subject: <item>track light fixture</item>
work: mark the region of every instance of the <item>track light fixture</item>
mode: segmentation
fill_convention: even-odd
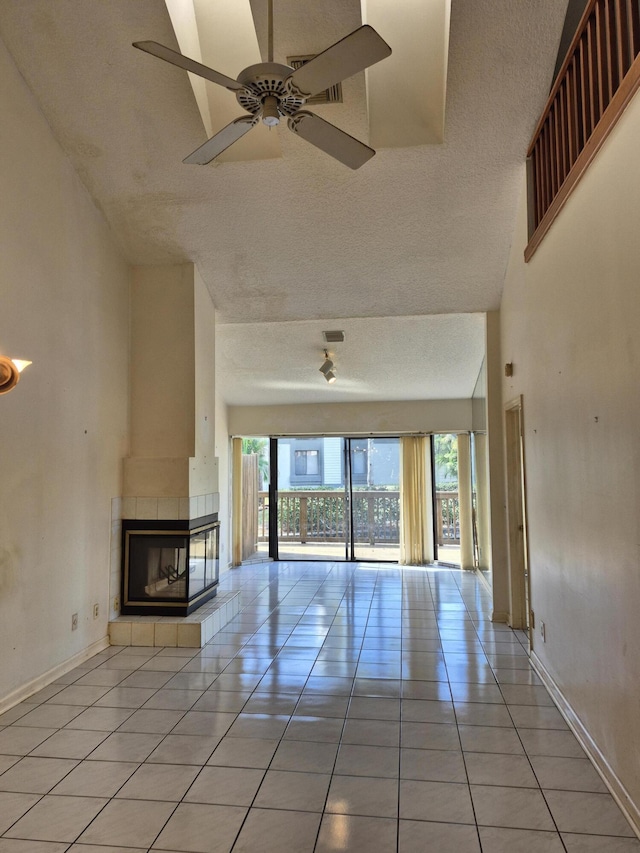
[[[325,360],[319,370],[324,376],[327,382],[331,384],[335,382],[337,377],[334,371],[334,363],[329,357],[328,351],[325,348],[324,353]]]
[[[24,368],[31,364],[31,361],[16,359],[12,359],[4,356],[0,356],[0,394],[8,393],[16,386],[20,378],[20,374]]]

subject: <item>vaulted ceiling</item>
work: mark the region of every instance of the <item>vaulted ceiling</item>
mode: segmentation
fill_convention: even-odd
[[[429,315],[461,315],[498,309],[529,139],[549,91],[567,0],[452,0],[444,143],[409,147],[380,147],[374,159],[354,172],[288,132],[284,124],[275,129],[282,156],[271,159],[215,163],[204,167],[182,165],[183,158],[205,141],[206,132],[186,73],[130,47],[133,41],[151,39],[179,49],[165,0],[1,0],[0,32],[57,138],[109,223],[127,259],[140,265],[195,261],[218,309],[223,331],[224,357],[242,370],[243,353],[253,351],[264,322],[264,352],[270,353],[274,370],[288,369],[287,337],[302,335],[312,349],[305,399],[315,399],[322,328],[332,328],[331,318],[358,319],[358,360],[373,363],[382,338],[393,336],[393,359],[426,358],[422,348],[415,349],[415,331],[421,322],[434,335],[439,323],[461,351],[476,352],[482,324]],[[275,58],[319,52],[361,24],[360,0],[275,0]],[[366,142],[369,136],[365,74],[360,74],[344,82],[343,103],[312,108],[319,114]],[[432,359],[421,364],[424,397],[436,396],[443,365]],[[461,357],[458,390],[471,393],[479,365]],[[252,0],[259,43],[263,50],[266,0]],[[429,0],[388,0],[403,11],[406,27],[412,28],[412,9]],[[405,111],[408,117],[421,89],[413,78]],[[371,399],[389,399],[389,388],[368,388]],[[241,68],[213,67],[235,78]],[[402,384],[395,383],[395,399],[403,399]],[[210,115],[214,131],[226,123]],[[374,318],[396,318],[386,326]],[[349,376],[348,358],[340,376]],[[316,320],[310,340],[308,322]]]

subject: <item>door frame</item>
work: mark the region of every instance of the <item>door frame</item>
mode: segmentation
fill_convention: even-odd
[[[367,434],[365,436],[351,435],[336,436],[342,439],[343,445],[342,449],[344,474],[343,483],[345,506],[345,555],[344,560],[335,559],[339,562],[361,562],[363,559],[355,556],[353,497],[353,476],[351,460],[351,442],[362,440],[362,438],[395,438],[399,440],[400,436],[394,436]],[[269,536],[268,551],[270,559],[275,561],[279,560],[278,517],[278,463],[279,443],[280,439],[301,438],[324,438],[328,436],[319,434],[302,436],[292,435],[269,436],[270,477],[269,482]],[[376,559],[374,562],[394,564],[399,564],[399,560],[390,560]]]
[[[505,404],[504,409],[505,420],[506,484],[509,566],[510,624],[512,628],[528,630],[529,650],[533,648],[534,623],[531,605],[530,563],[528,549],[526,491],[526,475],[524,441],[523,399],[521,395]]]

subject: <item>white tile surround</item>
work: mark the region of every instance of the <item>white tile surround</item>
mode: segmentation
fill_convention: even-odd
[[[128,497],[112,499],[112,519],[121,518],[143,520],[188,520],[219,512],[219,492],[189,497]]]
[[[236,592],[225,592],[218,595],[201,606],[198,610],[186,617],[152,616],[119,616],[109,622],[109,637],[111,646],[170,647],[200,648],[208,642],[238,614],[240,607],[240,595]]]

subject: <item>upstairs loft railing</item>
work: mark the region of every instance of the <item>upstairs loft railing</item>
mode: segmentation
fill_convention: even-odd
[[[528,153],[529,243],[525,251],[525,261],[531,258],[562,206],[637,90],[640,84],[640,0],[590,0],[535,131]]]

